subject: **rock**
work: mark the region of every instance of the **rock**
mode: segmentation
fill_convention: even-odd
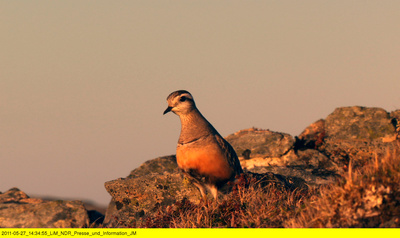
[[[353,107],[343,107],[335,109],[325,120],[325,126],[326,136],[332,139],[337,140],[341,139],[346,140],[352,139],[361,140],[373,140],[394,134],[389,113],[380,108],[371,108],[355,106]]]
[[[263,158],[270,157],[275,158],[280,157],[288,153],[291,148],[292,150],[295,140],[291,135],[283,133],[268,131],[270,130],[263,130],[252,128],[250,129],[242,130],[230,135],[225,138],[232,146],[240,158],[246,150],[250,150],[251,154],[249,152],[250,158]]]
[[[339,107],[325,119],[321,119],[308,126],[299,136],[294,139],[289,135],[282,133],[272,132],[268,130],[249,129],[240,131],[226,138],[239,154],[247,155],[246,159],[240,157],[242,166],[245,170],[258,173],[271,172],[287,176],[293,176],[301,178],[311,185],[318,185],[332,182],[342,173],[346,171],[351,159],[354,166],[361,166],[369,159],[374,158],[375,154],[385,154],[387,149],[392,150],[399,147],[396,141],[400,132],[396,133],[392,118],[400,117],[400,110],[388,114],[384,109],[360,107]],[[251,150],[251,156],[249,154],[246,150]]]
[[[397,146],[396,141],[395,128],[392,123],[392,119],[389,113],[380,108],[351,107],[338,108],[325,119],[325,130],[326,134],[324,140],[324,144],[318,149],[345,170],[352,159],[354,166],[360,166],[364,164],[367,159],[374,158],[376,154],[384,154],[389,149],[395,149]]]
[[[17,188],[13,188],[11,189],[5,193],[0,193],[0,204],[7,203],[16,203],[21,200],[30,198],[24,193]]]
[[[242,155],[244,160],[249,160],[250,158],[251,150],[247,149],[243,151]]]
[[[236,150],[238,155],[241,153],[248,156],[239,157],[243,169],[250,172],[259,173],[265,173],[270,172],[281,175],[291,177],[295,177],[304,180],[311,186],[329,183],[336,179],[338,166],[327,158],[324,154],[316,150],[307,148],[310,147],[314,148],[318,143],[322,144],[324,132],[324,120],[320,120],[308,127],[299,137],[301,138],[296,141],[293,137],[287,134],[251,128],[252,129],[242,130],[226,137],[226,139]],[[318,140],[322,141],[317,143]]]
[[[150,173],[159,174],[163,174],[164,172],[171,173],[175,173],[177,170],[177,165],[175,155],[170,155],[172,156],[167,156],[154,159],[146,162],[136,169],[132,170],[128,178],[139,178],[150,175],[148,174]]]
[[[400,140],[400,110],[397,110],[393,112],[392,111],[390,115],[392,119],[391,118],[391,122],[394,127],[396,132],[395,135],[395,139]]]
[[[88,227],[89,223],[88,214],[81,201],[45,201],[41,199],[31,198],[23,192],[16,188],[13,188],[3,194],[0,194],[0,227],[5,228],[77,228]]]
[[[313,123],[304,130],[298,137],[299,140],[295,147],[298,149],[305,147],[307,148],[316,149],[322,144],[325,137],[325,119],[321,119]]]
[[[242,164],[248,171],[256,173],[265,173],[270,172],[288,177],[303,179],[309,186],[317,186],[334,182],[339,176],[337,172],[338,170],[337,165],[324,155],[316,150],[310,149],[298,151],[295,159],[289,161],[285,164],[271,164],[265,159],[255,159],[247,161],[242,161]],[[294,151],[290,152],[294,154]]]
[[[400,112],[395,111],[390,114],[381,108],[372,108],[353,106],[355,107],[343,107],[335,109],[326,119],[321,119],[307,127],[298,137],[295,143],[295,150],[303,150],[307,148],[315,149],[328,157],[330,161],[336,164],[338,174],[346,171],[351,159],[353,162],[353,166],[362,166],[368,159],[372,158],[377,154],[384,154],[388,150],[398,147],[395,141],[400,136],[396,135],[394,121],[398,115],[400,118]]]
[[[398,110],[396,110],[390,113],[390,117],[393,118],[398,118],[396,119],[400,120],[400,109]]]
[[[112,197],[112,201],[110,204],[105,216],[104,225],[108,227],[128,227],[136,220],[156,210],[158,206],[172,204],[186,196],[191,202],[198,202],[200,195],[197,188],[192,185],[189,181],[185,179],[178,169],[175,156],[167,156],[148,161],[143,164],[138,168],[132,171],[130,175],[126,178],[122,178],[104,183],[105,187]]]
[[[239,131],[225,138],[232,145],[238,155],[246,176],[251,176],[259,180],[261,184],[273,183],[286,189],[293,189],[306,186],[316,186],[332,183],[346,171],[351,160],[352,166],[361,166],[376,155],[384,153],[388,150],[400,149],[400,136],[396,129],[400,119],[400,110],[391,113],[379,108],[353,107],[338,108],[325,119],[321,119],[313,123],[302,132],[299,136],[294,138],[288,134],[253,128]],[[128,177],[114,180],[105,183],[106,190],[111,194],[112,200],[107,210],[103,226],[108,227],[135,227],[137,221],[142,221],[149,215],[154,214],[160,206],[168,206],[187,198],[191,203],[198,203],[201,197],[198,189],[185,179],[177,167],[175,156],[167,156],[148,161],[130,173]]]
[[[105,183],[106,190],[111,194],[112,200],[107,210],[103,226],[106,227],[135,227],[137,221],[145,219],[145,217],[155,213],[160,206],[166,206],[171,205],[185,198],[195,204],[200,203],[201,195],[197,188],[188,181],[179,170],[177,165],[175,156],[167,156],[147,161],[138,168],[132,171],[127,178],[122,178],[111,181]],[[283,176],[275,175],[273,173],[259,174],[250,174],[266,184],[275,183],[285,188],[290,189],[299,186],[305,182],[300,179],[293,178],[289,179]],[[228,185],[221,192],[229,191]]]
[[[337,171],[337,165],[334,163],[326,156],[320,152],[316,150],[311,149],[307,149],[305,150],[299,150],[297,154],[298,154],[298,160],[294,161],[289,165],[292,166],[303,166],[303,165],[308,168],[319,169],[323,169],[331,171]]]

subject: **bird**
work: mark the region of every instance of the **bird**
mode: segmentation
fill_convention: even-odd
[[[171,93],[167,98],[168,106],[163,115],[171,111],[175,114],[179,116],[181,123],[181,130],[176,150],[176,159],[179,168],[182,172],[199,190],[203,199],[207,201],[207,189],[210,191],[215,200],[217,200],[218,190],[223,186],[230,181],[234,181],[236,176],[241,174],[243,171],[236,153],[232,146],[225,140],[200,112],[196,106],[193,96],[187,90],[179,90]]]

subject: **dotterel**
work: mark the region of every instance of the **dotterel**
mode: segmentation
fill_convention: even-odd
[[[206,199],[206,188],[208,188],[215,199],[217,199],[218,189],[229,181],[233,181],[236,175],[243,173],[243,171],[236,153],[232,147],[214,128],[204,117],[197,108],[191,94],[187,91],[183,90],[179,90],[172,93],[167,97],[168,107],[164,112],[165,114],[171,111],[180,117],[181,123],[181,131],[177,146],[176,155],[178,166],[194,185],[196,185],[200,191],[203,198]]]

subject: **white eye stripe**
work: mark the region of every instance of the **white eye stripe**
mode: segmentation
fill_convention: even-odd
[[[189,99],[193,100],[193,98],[191,94],[187,91],[183,90],[178,90],[180,91],[176,91],[172,93],[167,97],[167,101],[173,101],[180,97],[185,96],[187,98],[191,98]]]
[[[184,94],[179,95],[179,100],[181,100],[181,98],[185,98],[186,99],[184,100],[189,99],[193,100],[192,96],[189,94],[186,93]]]

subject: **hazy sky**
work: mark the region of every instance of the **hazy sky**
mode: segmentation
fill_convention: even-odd
[[[192,93],[200,110],[222,135],[226,136],[241,129],[256,127],[298,135],[309,124],[328,115],[337,107],[357,105],[379,107],[392,111],[400,108],[400,1],[341,1],[335,0],[297,1],[214,1],[162,1],[101,1],[0,1],[0,191],[4,192],[12,187],[17,187],[31,195],[42,195],[93,200],[101,204],[108,204],[110,197],[104,188],[104,182],[126,176],[143,162],[161,156],[174,154],[180,129],[179,118],[173,114],[161,115],[167,106],[166,98],[173,90],[186,89]]]

